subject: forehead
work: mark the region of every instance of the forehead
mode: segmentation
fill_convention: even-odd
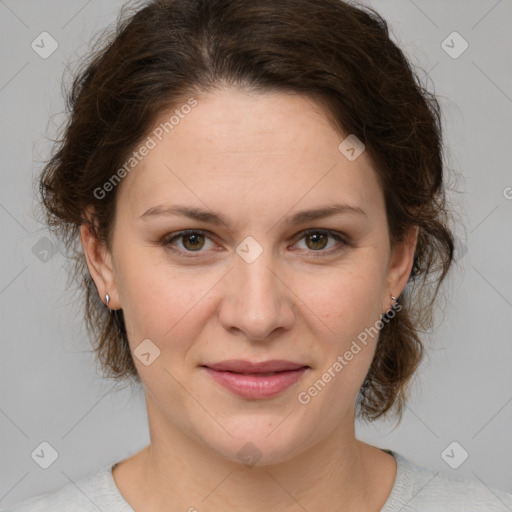
[[[138,217],[150,207],[177,201],[203,207],[207,205],[221,210],[230,207],[253,214],[264,207],[281,208],[284,212],[300,201],[302,206],[310,206],[320,202],[344,202],[369,208],[379,207],[379,188],[375,174],[364,152],[352,162],[340,151],[339,145],[348,135],[339,133],[331,126],[319,105],[309,98],[289,93],[249,93],[245,91],[225,89],[195,98],[195,107],[180,109],[180,105],[162,114],[149,134],[153,146],[123,181],[118,200],[130,214]]]

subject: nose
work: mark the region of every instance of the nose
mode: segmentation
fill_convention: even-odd
[[[242,258],[237,256],[233,267],[226,277],[225,292],[221,301],[219,314],[220,320],[225,329],[232,332],[239,331],[248,339],[255,341],[263,341],[272,338],[275,332],[291,329],[295,317],[294,304],[296,299],[291,289],[286,283],[286,279],[281,266],[277,265],[269,251],[265,251],[253,262],[249,263]]]

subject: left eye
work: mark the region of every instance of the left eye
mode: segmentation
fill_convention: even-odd
[[[301,233],[299,241],[304,239],[307,247],[305,248],[310,252],[330,253],[340,249],[347,244],[343,237],[336,233],[331,231],[310,229]],[[199,230],[188,230],[167,236],[163,239],[162,244],[167,246],[175,252],[189,252],[187,253],[199,252],[207,245],[205,240],[210,240],[210,243],[213,244],[211,237],[204,232]],[[338,243],[325,250],[329,238],[335,239]],[[182,240],[182,247],[176,248],[174,241],[178,239]]]
[[[307,245],[312,244],[306,248],[313,250],[311,251],[316,252],[324,252],[331,253],[332,245],[328,250],[324,251],[322,250],[326,248],[328,237],[332,238],[339,242],[338,246],[346,244],[345,243],[344,239],[336,233],[330,231],[316,230],[308,230],[308,231],[301,233],[301,239],[299,240],[305,239]]]

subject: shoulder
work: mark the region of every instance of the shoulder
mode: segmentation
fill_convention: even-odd
[[[463,510],[470,510],[474,512],[512,512],[512,494],[488,486],[479,480],[461,479],[451,477],[427,467],[418,465],[396,452],[391,452],[397,461],[397,476],[389,498],[381,512],[394,512],[399,510],[403,512],[459,512]]]
[[[76,482],[70,482],[56,491],[38,495],[20,502],[5,510],[5,512],[95,512],[99,510],[103,512],[134,512],[123,499],[116,486],[111,472],[112,464],[102,466]]]

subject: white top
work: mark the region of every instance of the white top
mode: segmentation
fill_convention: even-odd
[[[488,487],[480,481],[456,479],[425,467],[416,465],[401,455],[391,450],[383,450],[394,456],[397,462],[397,474],[390,494],[381,512],[512,512],[512,494]],[[69,483],[57,491],[36,496],[23,501],[6,510],[5,512],[99,512],[134,512],[117,488],[112,474],[113,464],[107,464],[73,484]]]

